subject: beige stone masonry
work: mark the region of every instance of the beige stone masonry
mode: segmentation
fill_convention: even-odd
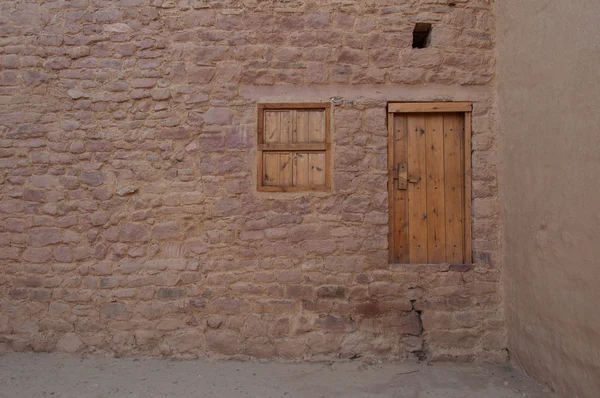
[[[209,356],[309,359],[363,356],[504,361],[506,342],[501,304],[494,95],[494,22],[488,0],[335,0],[242,0],[94,0],[28,1],[4,0],[0,6],[0,349],[186,357]],[[387,267],[387,142],[386,107],[389,101],[452,101],[473,101],[473,245],[475,264],[467,267],[450,265]],[[293,101],[332,102],[332,192],[258,193],[256,189],[256,154],[257,102]],[[433,23],[430,47],[412,50],[412,30],[416,21]]]

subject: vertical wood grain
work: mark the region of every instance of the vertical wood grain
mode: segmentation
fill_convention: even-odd
[[[464,255],[464,262],[469,264],[473,262],[472,253],[472,189],[472,171],[471,157],[472,149],[471,138],[472,134],[471,117],[471,111],[464,114],[464,165],[465,182],[464,231],[464,244],[465,248]]]
[[[280,141],[279,133],[280,129],[280,111],[264,111],[264,136],[263,138],[265,143],[279,143]]]
[[[294,153],[293,184],[295,186],[309,186],[309,157],[307,153]]]
[[[390,178],[393,202],[393,212],[394,216],[393,225],[393,251],[394,255],[393,262],[398,263],[409,263],[409,231],[408,208],[408,190],[397,190],[397,181],[393,178],[397,176],[397,169],[398,163],[408,163],[407,120],[407,115],[403,114],[395,114],[391,123],[393,152],[392,167]]]
[[[302,111],[298,110],[296,113],[296,117],[295,142],[298,143],[306,143],[310,141],[309,136],[309,111]]]
[[[325,118],[325,142],[327,146],[325,153],[325,187],[329,188],[331,185],[332,165],[331,162],[331,119],[330,121],[331,116],[330,109],[328,108],[324,110]]]
[[[309,161],[309,184],[312,186],[324,186],[326,178],[325,177],[325,153],[308,153]]]
[[[280,153],[278,166],[279,170],[279,185],[285,187],[292,186],[292,155],[290,151],[286,153]]]
[[[408,188],[409,248],[410,263],[427,263],[427,210],[426,155],[425,118],[424,113],[412,114],[408,116],[407,124],[408,138],[408,175],[409,179]],[[416,180],[413,182],[410,181],[412,179]]]
[[[463,132],[462,127],[461,114],[444,114],[444,151],[445,173],[445,193],[446,215],[446,254],[447,262],[452,263],[463,263],[464,237],[463,217],[464,205],[464,171],[462,167],[463,149],[462,138]]]
[[[280,153],[263,152],[263,170],[264,168],[263,177],[263,185],[268,186],[275,186],[279,185],[279,167]]]
[[[427,239],[428,263],[441,263],[446,261],[445,235],[444,173],[444,147],[443,114],[427,114],[426,119],[426,167],[427,173],[426,177],[427,191],[427,222],[428,228]]]
[[[394,234],[395,228],[395,211],[394,207],[395,199],[394,191],[395,187],[394,180],[394,146],[395,140],[394,138],[395,130],[394,126],[395,122],[395,118],[393,113],[387,113],[387,121],[388,135],[387,140],[388,180],[388,259],[388,263],[396,263],[395,258],[396,254]]]
[[[324,111],[317,110],[315,111],[309,111],[309,142],[316,143],[325,143],[325,126]]]
[[[279,143],[288,143],[292,142],[292,111],[280,111],[279,132]]]

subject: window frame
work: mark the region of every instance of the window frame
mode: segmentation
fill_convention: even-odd
[[[257,104],[258,117],[257,130],[257,190],[261,192],[307,192],[316,191],[327,192],[331,190],[331,130],[330,126],[331,116],[331,102],[295,103],[291,102],[289,103],[261,103]],[[325,152],[325,186],[269,186],[263,185],[263,157],[264,152]],[[276,144],[264,142],[264,112],[267,110],[323,110],[325,114],[325,143],[294,143]]]

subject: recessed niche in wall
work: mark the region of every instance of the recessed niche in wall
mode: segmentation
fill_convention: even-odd
[[[413,43],[412,47],[422,49],[420,48],[425,48],[429,45],[430,41],[430,35],[432,28],[432,24],[428,23],[416,23],[413,32]]]

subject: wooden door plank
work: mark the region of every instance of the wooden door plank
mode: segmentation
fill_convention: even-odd
[[[444,120],[442,114],[428,114],[426,117],[426,166],[427,174],[426,178],[427,192],[427,224],[428,228],[427,241],[428,263],[443,263],[446,259],[445,236],[445,217],[444,194]]]
[[[309,137],[309,115],[308,111],[296,111],[296,125],[294,138],[296,143],[306,143],[310,142]]]
[[[465,187],[464,226],[465,231],[464,236],[464,242],[465,249],[464,253],[465,257],[465,263],[471,264],[473,260],[472,255],[472,226],[471,222],[472,212],[472,193],[471,170],[471,153],[472,149],[471,138],[472,133],[471,118],[471,112],[467,112],[464,116],[465,125],[464,130],[465,143],[464,154]]]
[[[411,263],[427,263],[427,208],[426,159],[425,116],[422,112],[418,114],[409,114],[407,120],[408,142],[408,173],[409,179],[408,190],[409,255]]]
[[[324,112],[319,110],[314,111],[309,111],[309,141],[312,143],[324,143],[325,141],[324,116]]]
[[[391,249],[393,253],[393,257],[392,261],[395,263],[407,263],[410,261],[409,256],[409,235],[408,212],[408,190],[398,190],[396,181],[395,180],[398,164],[408,162],[407,121],[407,115],[401,114],[390,114],[393,120],[390,122],[391,126],[393,153],[390,176],[390,186],[392,194],[390,196],[393,200],[393,226],[392,235],[393,245]]]
[[[330,148],[331,142],[331,113],[329,107],[324,110],[324,118],[325,118],[324,122],[325,128],[324,126],[325,134],[325,142],[328,148]],[[332,172],[331,167],[331,150],[325,150],[325,187],[329,188],[331,185],[331,176]]]
[[[263,185],[268,186],[275,186],[279,185],[279,171],[280,153],[263,152],[263,171]]]
[[[277,111],[265,111],[264,114],[265,121],[264,124],[264,137],[263,139],[265,143],[279,143],[280,141],[279,130],[280,132],[280,116],[281,112]]]
[[[295,152],[294,155],[293,180],[293,186],[309,186],[309,158],[307,153],[301,153]]]
[[[309,184],[312,186],[325,186],[325,153],[308,153],[309,161]]]
[[[448,263],[463,263],[464,238],[463,215],[464,172],[462,167],[463,131],[462,114],[444,114],[444,153],[445,175],[445,194],[446,216],[446,258]]]
[[[388,158],[388,263],[395,263],[395,253],[394,236],[395,226],[394,221],[395,217],[394,206],[395,197],[394,190],[395,189],[394,182],[394,146],[395,140],[394,136],[395,132],[395,128],[394,124],[395,122],[393,113],[388,113],[387,116],[388,140],[387,138],[388,152],[387,154]]]

